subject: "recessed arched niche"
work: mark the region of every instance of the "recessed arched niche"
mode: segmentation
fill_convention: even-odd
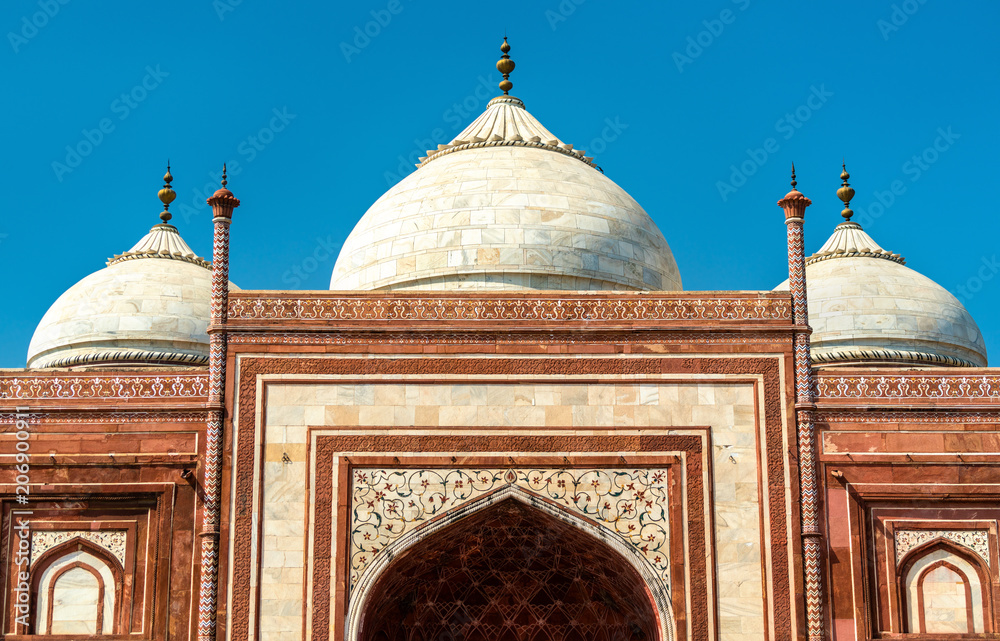
[[[653,600],[642,577],[616,550],[585,531],[515,499],[506,499],[437,531],[405,551],[385,569],[368,594],[356,638],[360,641],[416,641],[451,638],[467,641],[505,640],[570,641],[661,641],[660,625]]]

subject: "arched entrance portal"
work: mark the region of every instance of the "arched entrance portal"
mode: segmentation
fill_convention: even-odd
[[[658,626],[651,599],[638,572],[613,549],[587,533],[511,498],[436,532],[392,562],[373,587],[361,623],[359,641],[659,641]]]

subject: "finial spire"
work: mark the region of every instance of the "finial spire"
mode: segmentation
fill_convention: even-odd
[[[503,75],[503,80],[499,84],[499,88],[504,91],[504,95],[509,95],[509,92],[513,85],[509,80],[509,75],[515,69],[515,64],[510,58],[508,54],[510,46],[507,42],[507,37],[505,34],[503,43],[500,48],[503,54],[501,58],[497,63],[496,67]]]
[[[794,162],[792,162],[791,169],[791,180],[790,184],[794,191],[797,185],[796,177],[796,173],[795,169]]]
[[[221,184],[223,188],[226,188],[227,184],[227,170],[226,163],[224,163]]]
[[[849,185],[848,180],[850,176],[846,169],[846,160],[842,164],[843,171],[840,176],[842,180],[842,186],[838,189],[837,194],[838,198],[844,202],[845,207],[841,213],[846,221],[850,221],[854,213],[850,208],[850,202],[855,195],[855,190]]]
[[[159,216],[162,222],[166,224],[172,217],[168,210],[170,205],[176,197],[176,192],[172,189],[171,184],[173,178],[170,172],[170,163],[168,158],[167,171],[163,178],[165,184],[158,193],[158,197],[165,207]]]

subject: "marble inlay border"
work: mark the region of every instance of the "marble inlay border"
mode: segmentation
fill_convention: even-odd
[[[351,590],[376,556],[395,540],[437,516],[492,492],[512,485],[548,499],[570,512],[584,516],[617,535],[634,548],[652,565],[665,585],[670,585],[668,468],[636,468],[584,469],[561,468],[422,469],[358,468],[353,470],[350,569]]]
[[[31,552],[30,561],[32,565],[46,552],[51,549],[75,538],[86,540],[108,551],[124,566],[127,546],[127,530],[86,531],[80,530],[57,531],[41,530],[43,531],[31,531]]]
[[[868,399],[875,398],[890,399],[894,398],[905,399],[923,398],[928,399],[960,399],[965,400],[1000,399],[1000,375],[940,374],[929,375],[920,373],[895,375],[855,374],[847,376],[821,373],[817,377],[817,400],[834,399]]]
[[[180,399],[197,400],[208,395],[208,377],[206,373],[159,376],[136,376],[84,375],[21,377],[0,377],[0,400],[12,399],[17,400],[83,399]]]
[[[990,566],[989,534],[987,530],[921,530],[897,529],[894,534],[897,566],[908,552],[925,543],[937,539],[946,539],[975,552]]]
[[[469,296],[458,298],[440,298],[415,296],[330,298],[294,298],[262,297],[237,293],[229,300],[229,320],[274,320],[413,321],[436,322],[475,321],[485,323],[504,321],[588,322],[593,323],[631,321],[690,321],[707,320],[719,322],[762,321],[791,321],[791,302],[786,297],[717,297],[695,298],[675,296],[649,295],[612,298],[573,295],[557,298],[530,297],[502,298],[478,298]]]

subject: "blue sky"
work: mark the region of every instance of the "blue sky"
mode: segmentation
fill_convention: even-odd
[[[961,195],[970,189],[993,196],[1000,132],[997,116],[1000,3],[925,0],[819,3],[719,0],[694,3],[615,3],[598,0],[507,1],[501,4],[418,0],[277,3],[260,0],[180,0],[170,3],[76,0],[6,0],[0,12],[4,131],[0,170],[6,203],[0,219],[0,268],[3,272],[0,367],[23,367],[32,331],[48,307],[64,290],[134,244],[158,220],[160,179],[169,156],[178,194],[174,222],[194,250],[209,257],[212,229],[205,200],[224,161],[233,169],[229,186],[243,202],[232,227],[232,280],[244,289],[326,289],[337,249],[367,207],[413,166],[407,158],[454,136],[497,94],[499,46],[506,28],[515,62],[513,93],[559,138],[595,154],[598,164],[651,214],[670,243],[688,290],[771,289],[786,277],[785,228],[776,201],[787,191],[789,164],[797,163],[800,189],[813,200],[806,226],[807,252],[816,251],[840,219],[836,190],[843,156],[858,192],[853,207],[875,240],[963,299],[985,334],[993,363],[1000,355],[1000,271],[996,206]]]

